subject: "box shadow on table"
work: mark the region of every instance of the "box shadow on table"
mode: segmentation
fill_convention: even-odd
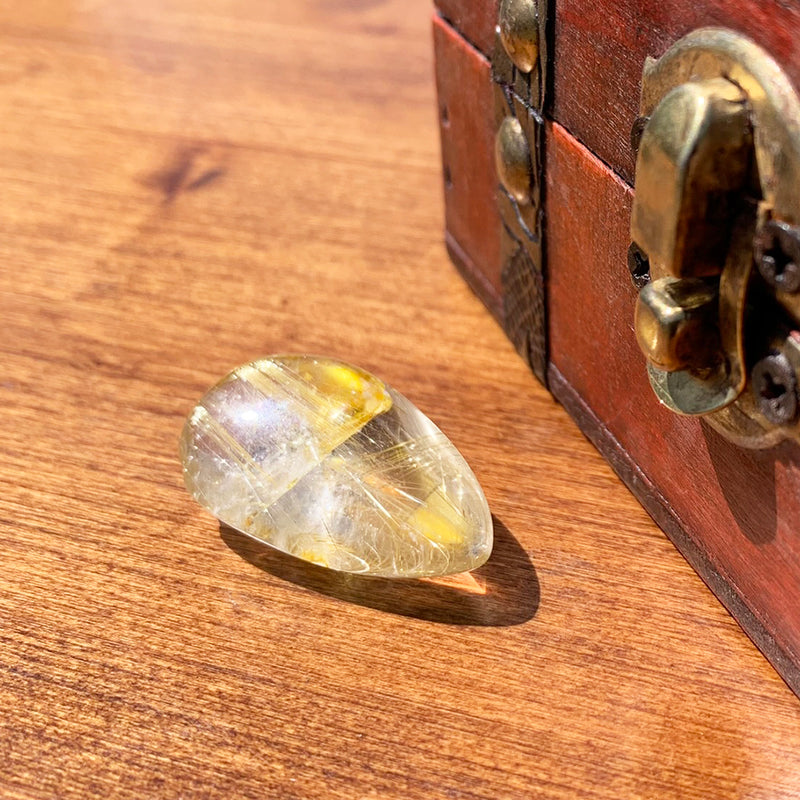
[[[780,464],[793,470],[800,469],[800,461],[795,444],[787,440],[772,448],[747,450],[729,441],[704,422],[702,429],[707,449],[718,484],[733,517],[741,532],[755,544],[762,545],[772,542],[777,534],[779,518],[788,514],[787,508],[779,515],[776,489],[776,467]]]
[[[481,567],[469,573],[444,577],[413,580],[392,579],[337,572],[285,554],[226,525],[220,523],[220,536],[228,547],[249,563],[273,576],[327,596],[381,611],[445,624],[487,626],[509,626],[524,623],[535,615],[539,605],[540,589],[535,567],[519,543],[500,520],[494,517],[494,547],[490,559]]]

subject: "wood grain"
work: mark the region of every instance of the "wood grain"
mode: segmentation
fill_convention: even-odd
[[[638,115],[642,71],[646,56],[660,57],[675,41],[695,29],[706,26],[726,27],[746,35],[762,46],[781,66],[796,86],[800,86],[800,50],[797,33],[800,28],[800,4],[783,0],[706,0],[688,3],[683,0],[639,0],[635,2],[613,2],[587,3],[583,0],[559,0],[555,5],[555,35],[553,117],[629,183],[633,181],[635,158],[630,145],[630,128]]]
[[[610,438],[641,471],[641,492],[655,494],[697,551],[697,556],[686,553],[704,573],[711,569],[725,585],[720,591],[724,601],[733,592],[748,609],[754,623],[766,628],[768,637],[748,623],[748,629],[772,657],[782,662],[785,677],[800,692],[800,619],[787,599],[800,596],[800,535],[795,522],[800,516],[800,467],[795,447],[790,445],[763,451],[736,448],[702,421],[673,414],[658,403],[648,382],[645,364],[632,329],[636,294],[626,264],[632,191],[603,164],[556,124],[549,125],[548,163],[549,327],[552,365],[604,426]]]
[[[184,0],[75,4],[46,1],[0,8],[0,177],[4,191],[0,284],[3,428],[0,437],[0,620],[0,794],[5,798],[519,798],[790,798],[799,793],[800,704],[528,369],[448,262],[442,243],[440,164],[427,0],[209,4]],[[498,522],[498,557],[473,577],[408,587],[343,581],[275,558],[221,529],[183,490],[176,450],[183,417],[206,387],[237,363],[278,351],[316,351],[344,357],[379,373],[437,421],[474,466]]]
[[[499,298],[502,290],[501,220],[495,196],[498,183],[494,162],[495,105],[489,61],[453,28],[439,17],[435,17],[433,23],[436,82],[442,157],[442,169],[445,198],[445,221],[450,251],[465,277],[486,304],[500,314]]]
[[[495,30],[500,0],[434,0],[438,13],[454,27],[475,47],[486,55],[490,55],[494,44]]]

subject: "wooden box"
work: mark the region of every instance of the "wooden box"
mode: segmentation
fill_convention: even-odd
[[[493,0],[437,0],[434,34],[446,208],[446,242],[453,261],[538,375],[797,694],[800,690],[800,473],[795,426],[773,446],[742,446],[705,417],[675,414],[656,399],[633,327],[638,290],[632,281],[631,227],[637,149],[647,119],[639,121],[643,71],[647,57],[660,58],[678,41],[700,28],[714,26],[746,36],[778,64],[788,85],[800,86],[800,4],[773,0],[628,0],[531,2],[536,19],[526,22],[537,38],[532,69],[518,66],[528,55],[513,36],[523,36],[525,24],[513,19],[527,4],[521,0],[507,0],[502,11]],[[514,134],[527,142],[530,161],[530,197],[516,203],[515,193],[520,176],[513,143],[503,142],[500,128],[514,117]],[[786,164],[779,163],[776,180],[785,180]],[[785,188],[795,203],[800,185]],[[499,22],[518,29],[500,31]]]

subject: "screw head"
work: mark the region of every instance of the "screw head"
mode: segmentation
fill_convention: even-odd
[[[539,30],[538,3],[534,0],[502,0],[499,13],[499,22],[497,29],[504,48],[514,64],[520,71],[527,74],[531,72],[537,63],[539,55]]]
[[[797,380],[795,372],[788,358],[782,353],[774,353],[756,363],[751,374],[752,387],[760,413],[770,422],[775,425],[788,425],[796,420],[798,409]]]
[[[759,230],[755,238],[755,260],[760,273],[764,279],[773,289],[789,293],[800,292],[800,229],[787,223],[769,219]]]

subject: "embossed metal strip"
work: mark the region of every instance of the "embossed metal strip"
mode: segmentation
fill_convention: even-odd
[[[497,201],[503,223],[502,254],[503,325],[507,335],[541,382],[546,383],[547,363],[543,198],[544,146],[545,142],[543,112],[547,98],[548,76],[548,17],[546,0],[502,0],[492,60],[492,78],[494,85],[496,126],[498,135],[495,152],[499,178]],[[525,176],[519,163],[525,141],[530,158],[527,194],[519,187]],[[514,136],[525,137],[518,143],[513,140]],[[509,118],[519,122],[510,125]]]

